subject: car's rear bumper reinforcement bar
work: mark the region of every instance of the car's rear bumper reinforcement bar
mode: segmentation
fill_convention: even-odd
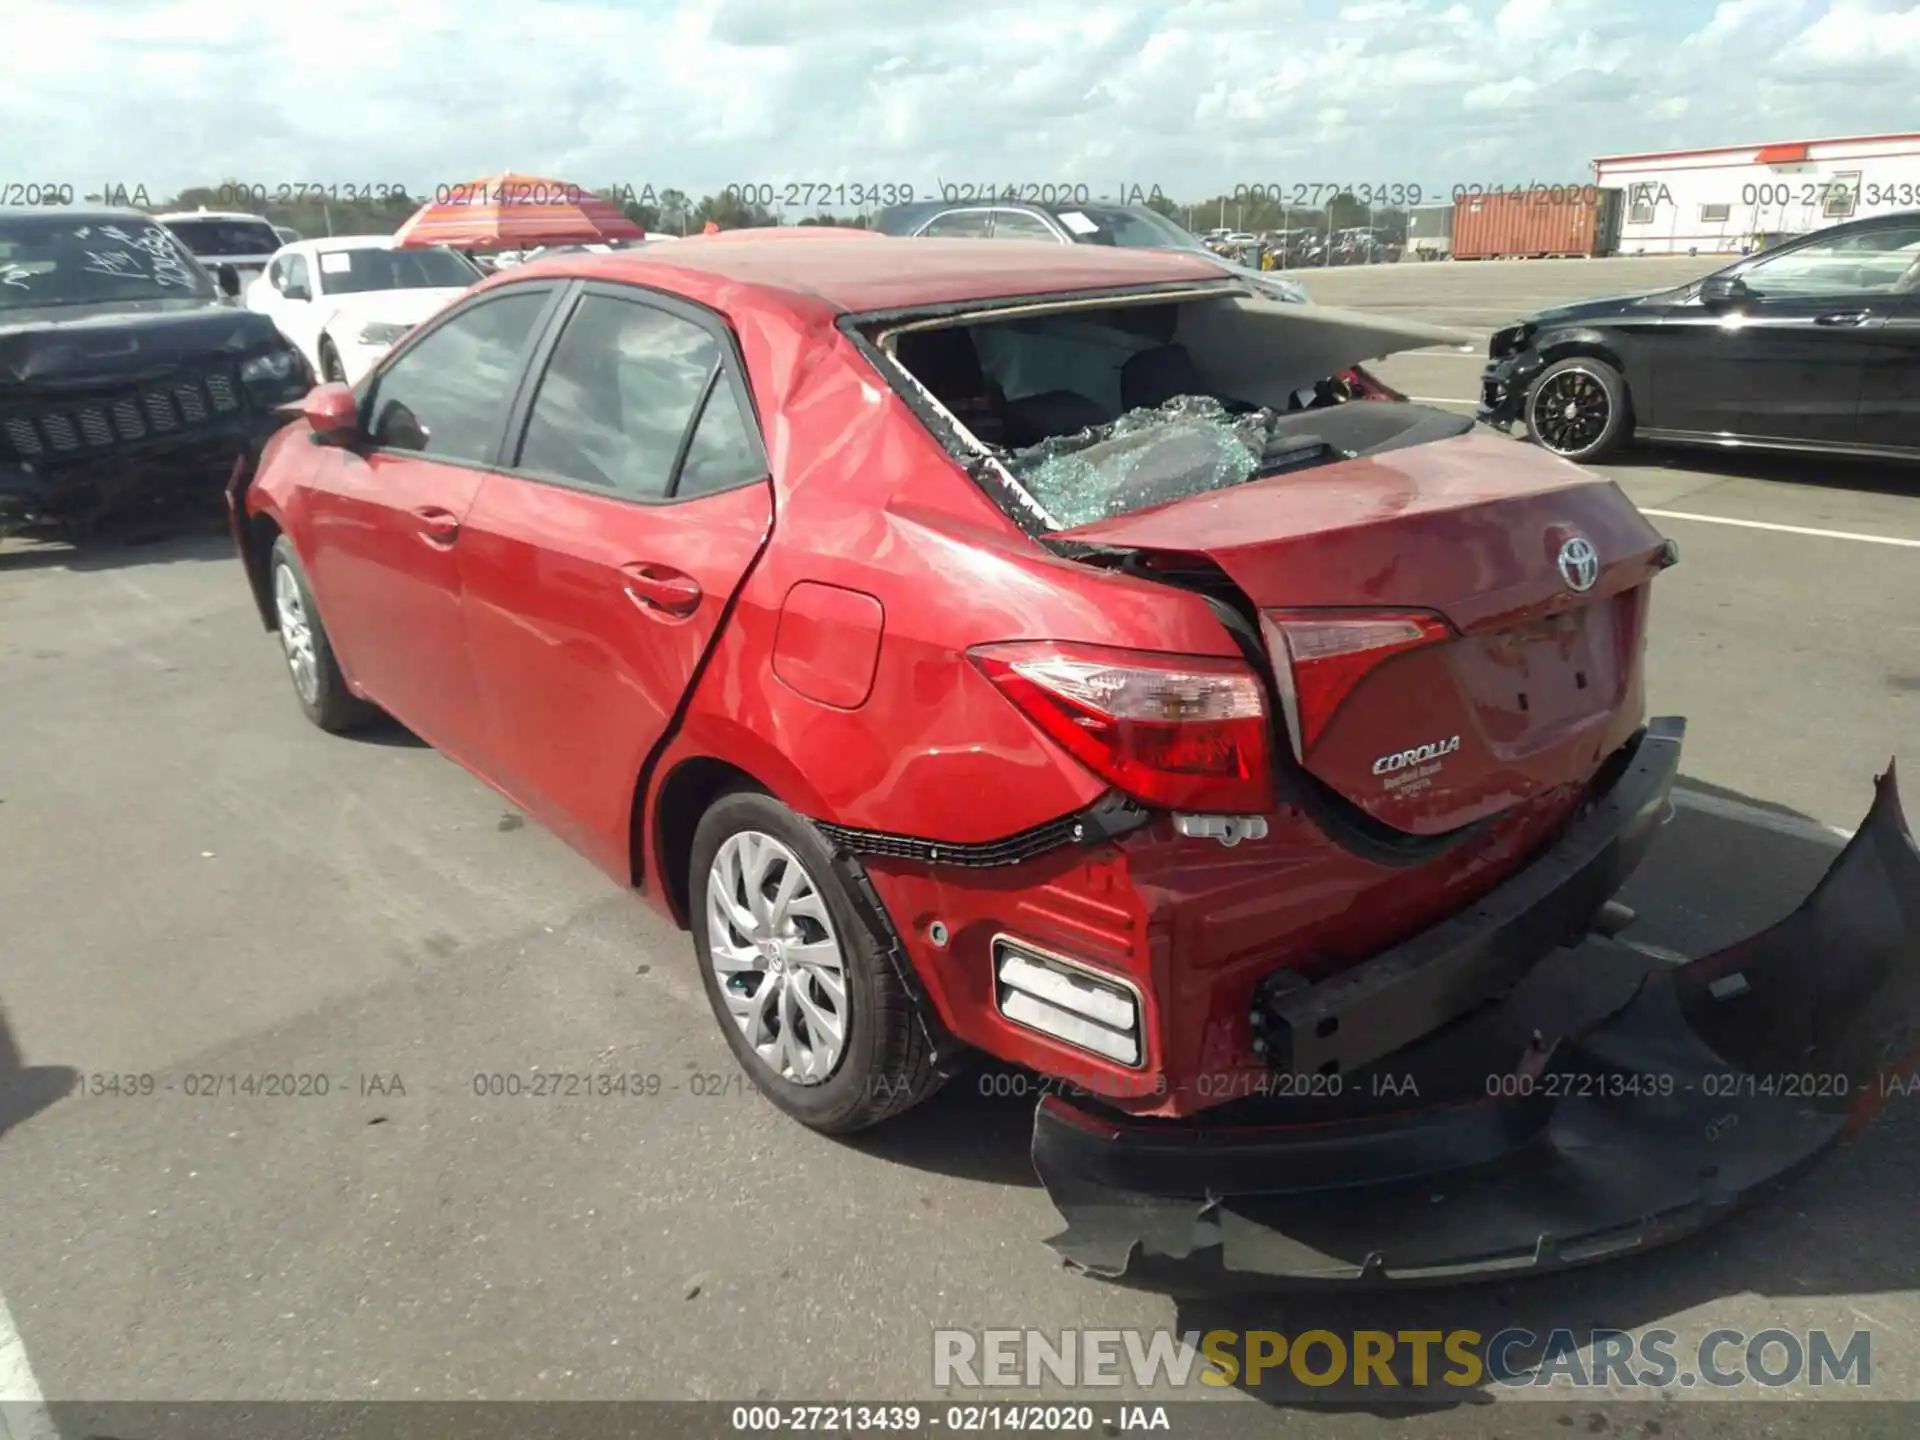
[[[1801,907],[1779,924],[1717,953],[1678,965],[1599,936],[1554,954],[1502,1001],[1348,1078],[1339,1098],[1236,1103],[1189,1122],[1132,1118],[1049,1094],[1037,1110],[1032,1159],[1069,1228],[1051,1243],[1071,1261],[1098,1274],[1119,1275],[1137,1255],[1308,1282],[1429,1283],[1574,1265],[1657,1245],[1702,1228],[1862,1125],[1920,1056],[1920,853],[1903,817],[1890,765],[1866,820]]]
[[[1678,772],[1685,722],[1676,716],[1653,719],[1628,749],[1613,782],[1550,848],[1472,907],[1316,985],[1289,990],[1264,989],[1255,999],[1254,1023],[1266,1040],[1271,1065],[1300,1076],[1342,1074],[1403,1048],[1511,988],[1553,948],[1580,938],[1594,916],[1639,865],[1671,810],[1671,791]]]

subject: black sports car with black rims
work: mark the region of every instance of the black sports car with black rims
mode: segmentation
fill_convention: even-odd
[[[134,210],[0,209],[0,535],[29,527],[81,532],[112,511],[195,495],[217,508],[236,459],[256,449],[291,417],[279,408],[303,396],[314,382],[310,369],[269,318],[228,304],[238,277],[224,272],[218,282],[156,219]]]
[[[1920,212],[1909,211],[1833,226],[1741,260],[1679,288],[1555,307],[1500,330],[1491,337],[1478,418],[1503,430],[1522,422],[1534,443],[1582,463],[1604,459],[1630,440],[1817,452],[1872,458],[1920,459]]]

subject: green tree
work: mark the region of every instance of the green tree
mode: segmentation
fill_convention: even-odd
[[[692,208],[688,195],[676,188],[666,188],[659,193],[660,224],[662,229],[680,235],[687,234]]]
[[[730,193],[724,191],[719,194],[705,196],[694,209],[689,219],[689,230],[701,231],[709,221],[715,223],[722,229],[754,228],[778,225],[778,219],[766,206],[745,203],[737,191]]]

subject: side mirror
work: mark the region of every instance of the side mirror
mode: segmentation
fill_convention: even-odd
[[[1710,308],[1731,306],[1750,297],[1751,293],[1743,279],[1737,275],[1716,274],[1708,277],[1703,281],[1699,293],[1701,303]]]
[[[239,273],[236,267],[229,263],[221,263],[216,270],[216,280],[219,288],[224,295],[230,298],[238,297],[241,291],[241,282]]]
[[[311,429],[315,443],[336,446],[351,445],[358,436],[358,405],[352,390],[343,383],[324,383],[311,390],[301,403],[301,412]]]

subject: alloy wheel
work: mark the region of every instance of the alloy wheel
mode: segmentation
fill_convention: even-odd
[[[274,586],[279,635],[296,690],[301,699],[309,705],[318,704],[319,679],[314,636],[298,582],[291,569],[284,564],[276,567]]]
[[[706,890],[708,957],[729,1013],[756,1054],[780,1077],[798,1085],[815,1085],[828,1080],[845,1051],[850,1015],[845,955],[824,897],[795,851],[776,838],[757,830],[742,830],[723,842],[711,863]]]
[[[1594,445],[1605,432],[1612,412],[1607,390],[1598,377],[1586,369],[1570,368],[1556,373],[1535,389],[1529,408],[1529,429],[1543,446],[1559,455],[1579,454]]]

